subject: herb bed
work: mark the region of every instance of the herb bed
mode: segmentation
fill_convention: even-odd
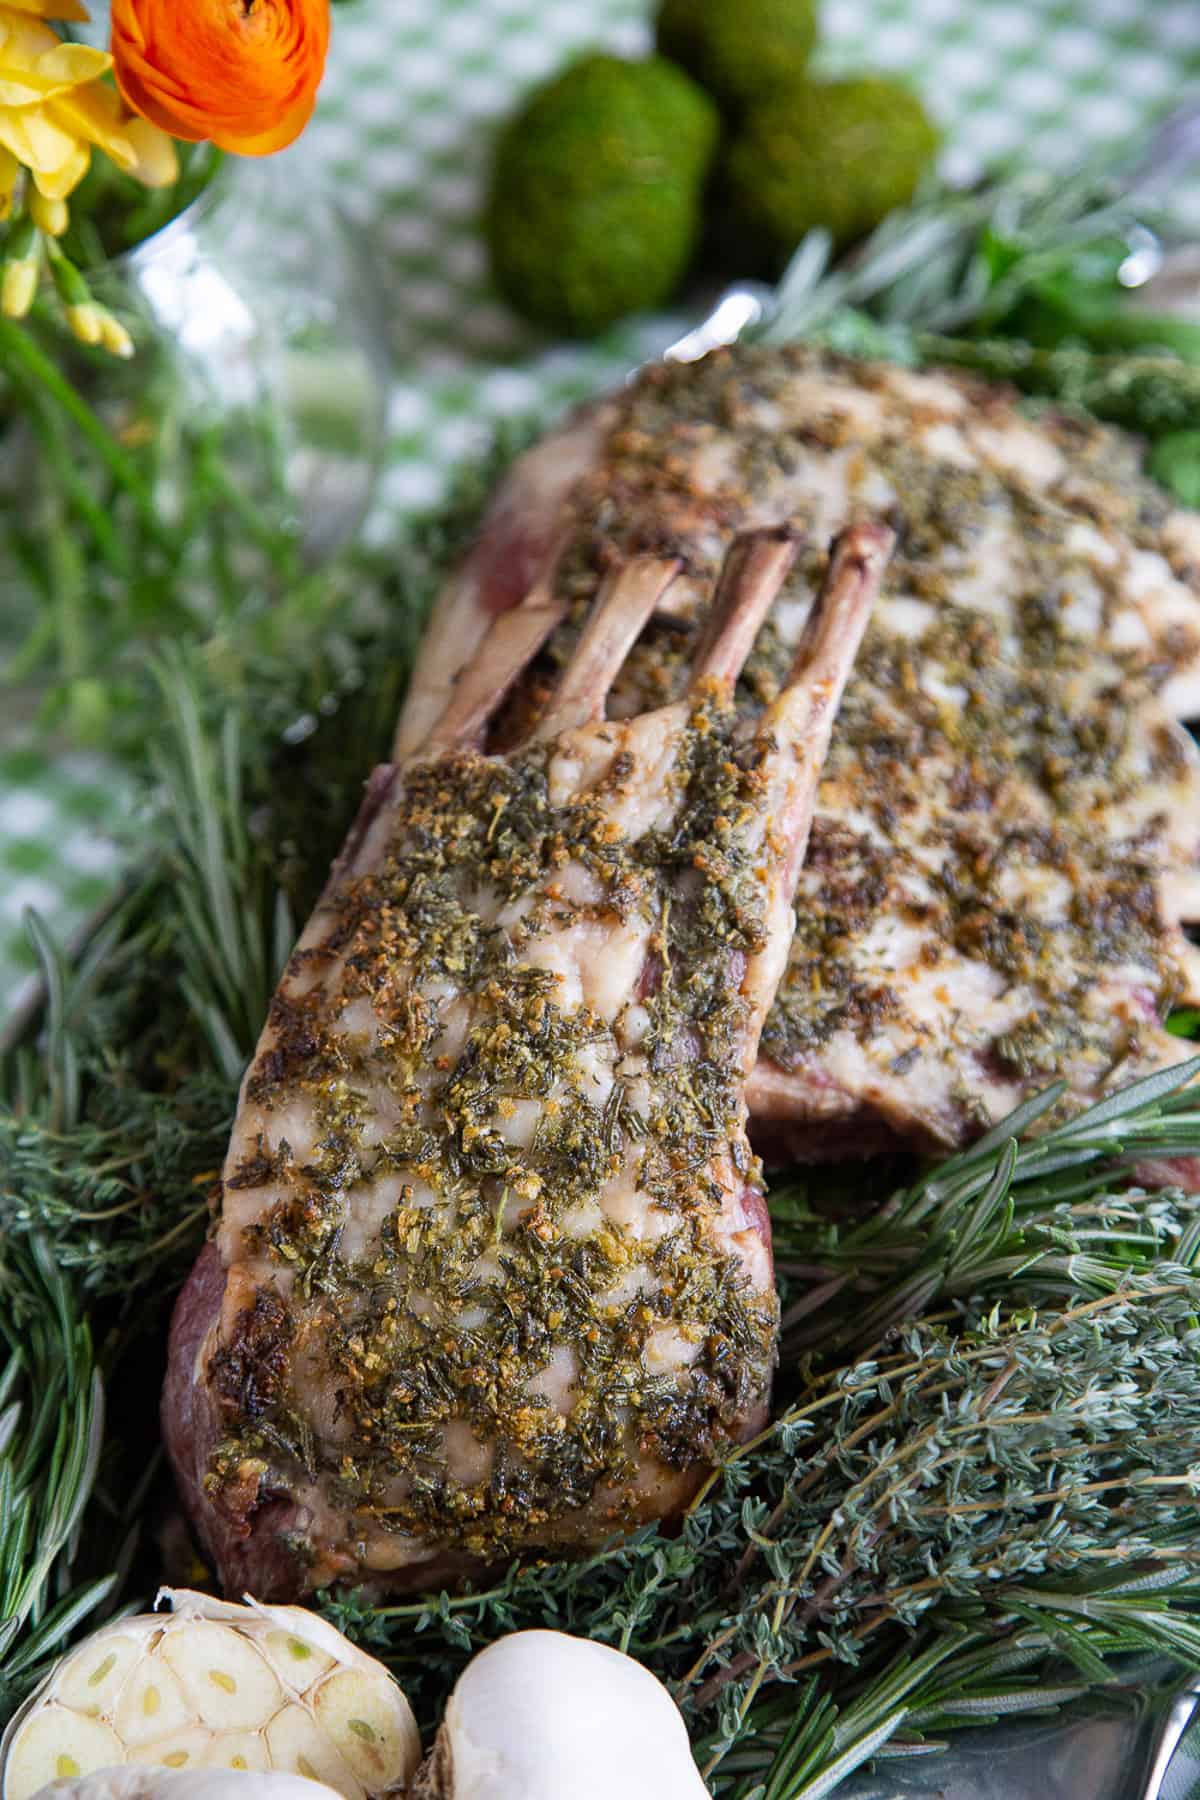
[[[350,1596],[322,1603],[336,1623],[395,1667],[428,1721],[472,1649],[519,1625],[554,1623],[628,1648],[675,1685],[717,1794],[810,1796],[872,1749],[934,1741],[949,1727],[1023,1704],[1040,1711],[1111,1679],[1104,1659],[1129,1648],[1159,1648],[1200,1667],[1200,1548],[1189,1527],[1197,1487],[1200,1197],[1118,1191],[1131,1158],[1200,1149],[1200,1109],[1173,1071],[1020,1149],[1036,1106],[859,1222],[829,1219],[810,1180],[776,1180],[771,1196],[788,1323],[774,1425],[715,1475],[678,1536],[650,1530],[581,1562],[514,1567],[488,1590],[379,1607]],[[362,777],[341,746],[384,741],[402,645],[363,638],[363,665],[327,724],[290,749],[254,719],[253,690],[223,715],[202,666],[182,655],[156,671],[167,722],[143,822],[143,873],[73,967],[35,924],[49,995],[40,1038],[9,1056],[11,1111],[2,1123],[5,1308],[14,1326],[7,1372],[3,1476],[13,1496],[4,1553],[3,1701],[9,1711],[76,1626],[153,1587],[171,1538],[168,1496],[154,1457],[155,1376],[169,1301],[201,1239],[241,1069],[296,914],[308,904]],[[287,795],[320,793],[326,828],[301,837]],[[878,1169],[851,1184],[859,1204],[884,1197]],[[100,1381],[108,1391],[108,1426],[98,1432]]]

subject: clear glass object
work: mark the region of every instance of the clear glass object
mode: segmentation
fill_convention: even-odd
[[[133,641],[219,633],[249,612],[270,613],[274,597],[353,538],[370,504],[383,454],[390,367],[376,273],[362,232],[339,214],[301,148],[275,159],[225,159],[196,201],[120,257],[84,269],[91,293],[131,334],[135,353],[126,360],[73,338],[47,290],[34,315],[0,344],[0,683],[6,695],[54,684],[56,718],[66,709],[78,734],[103,742],[108,722],[96,712],[97,690]]]
[[[226,158],[201,196],[160,231],[99,271],[88,272],[93,293],[130,329],[138,353],[128,362],[105,365],[92,355],[80,387],[120,439],[139,432],[139,418],[163,432],[167,450],[173,433],[195,441],[208,433],[240,498],[273,510],[287,509],[307,560],[319,560],[354,534],[369,504],[382,456],[388,375],[386,340],[370,265],[360,235],[327,198],[301,158],[261,160]],[[163,482],[172,480],[170,454],[162,460]]]

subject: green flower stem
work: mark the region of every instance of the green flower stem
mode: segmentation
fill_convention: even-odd
[[[63,438],[62,430],[51,409],[40,403],[41,397],[31,390],[31,423],[54,475],[71,505],[90,531],[100,553],[116,574],[127,577],[131,571],[126,549],[114,528],[110,516],[89,491]]]
[[[30,680],[42,662],[51,653],[57,638],[55,622],[48,608],[44,608],[24,639],[16,653],[8,658],[4,667],[4,683],[9,686],[18,687]]]
[[[285,573],[295,573],[294,545],[289,535],[270,524],[230,479],[218,455],[212,454],[206,472],[215,493],[230,510],[256,543],[270,558],[274,567]]]
[[[86,618],[87,602],[87,575],[78,540],[69,528],[63,494],[50,482],[41,482],[39,530],[47,547],[47,559],[50,576],[50,610],[54,623],[60,664],[68,681],[76,680],[87,671],[90,659]]]
[[[218,453],[214,434],[206,434],[195,444],[193,474],[198,493],[202,496],[201,514],[206,518],[208,572],[212,587],[219,600],[220,616],[227,620],[237,615],[241,591],[230,555],[227,525],[220,509],[209,504],[217,486],[214,477],[218,462]]]
[[[98,453],[114,478],[130,496],[151,539],[158,547],[169,551],[172,547],[171,537],[163,525],[152,494],[145,486],[135,465],[116,442],[92,409],[19,324],[0,317],[0,365],[16,371],[41,387],[69,418]]]

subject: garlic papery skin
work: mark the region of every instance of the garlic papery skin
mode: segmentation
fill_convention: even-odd
[[[407,1700],[386,1669],[304,1608],[236,1605],[184,1590],[163,1590],[174,1611],[124,1618],[104,1627],[66,1655],[15,1716],[0,1742],[0,1800],[28,1800],[49,1782],[134,1763],[187,1771],[276,1772],[323,1784],[345,1800],[375,1800],[404,1790],[421,1760],[419,1733]]]
[[[173,1770],[162,1766],[126,1764],[75,1778],[56,1780],[40,1790],[36,1800],[335,1800],[334,1790],[303,1777],[274,1771],[250,1772],[219,1769]]]
[[[707,1800],[707,1790],[695,1766],[684,1721],[665,1687],[635,1660],[605,1645],[551,1631],[533,1630],[510,1635],[485,1649],[466,1667],[453,1690],[432,1754],[418,1776],[414,1791],[420,1800],[582,1800]]]

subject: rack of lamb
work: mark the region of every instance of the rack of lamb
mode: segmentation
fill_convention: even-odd
[[[892,541],[888,529],[863,522],[840,536],[771,701],[754,718],[731,703],[735,680],[803,550],[797,533],[778,525],[728,543],[678,697],[607,720],[606,699],[638,634],[684,578],[676,553],[652,548],[613,562],[556,678],[522,699],[522,725],[502,752],[479,748],[505,693],[566,619],[565,544],[548,544],[545,566],[476,639],[394,764],[378,770],[326,890],[285,971],[243,1087],[223,1179],[219,1231],[199,1259],[175,1309],[164,1403],[164,1434],[187,1507],[230,1592],[286,1599],[332,1582],[427,1588],[520,1552],[579,1548],[683,1509],[722,1450],[763,1423],[778,1323],[766,1208],[746,1133],[746,1085],[792,938],[792,905],[831,729]]]

